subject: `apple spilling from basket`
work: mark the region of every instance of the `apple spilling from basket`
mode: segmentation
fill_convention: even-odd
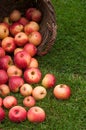
[[[5,119],[6,115],[5,109],[9,110],[8,111],[8,118],[13,122],[21,122],[26,120],[27,119],[31,122],[40,123],[38,122],[43,122],[46,118],[46,113],[42,107],[36,106],[36,101],[41,100],[47,96],[47,89],[53,88],[53,94],[57,99],[61,99],[64,100],[69,98],[71,94],[71,90],[69,86],[65,84],[60,84],[56,85],[56,78],[54,74],[48,73],[43,77],[41,70],[39,69],[39,65],[38,60],[34,57],[37,53],[37,46],[41,44],[42,40],[42,36],[40,32],[40,22],[42,19],[42,12],[39,10],[35,8],[28,8],[23,16],[19,10],[16,10],[16,9],[11,12],[9,16],[3,18],[3,20],[0,24],[0,122],[1,122]],[[18,100],[15,95],[14,97],[12,94],[17,93],[19,92],[23,97],[22,106],[18,104]],[[37,87],[32,87],[34,83]],[[36,85],[37,84],[42,84],[40,85]],[[28,110],[25,109],[27,108]]]

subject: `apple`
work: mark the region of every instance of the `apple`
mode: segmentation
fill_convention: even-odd
[[[1,59],[4,55],[5,57],[5,51],[1,46],[0,49],[0,57]]]
[[[28,21],[26,17],[21,17],[18,22],[24,26],[28,23]]]
[[[28,9],[27,9],[26,13],[26,17],[30,20],[37,22],[39,22],[42,18],[42,14],[40,10],[35,8],[30,8]]]
[[[2,47],[6,52],[11,53],[15,50],[16,46],[15,42],[13,37],[9,36],[7,37],[5,37],[2,41],[1,46],[2,44]]]
[[[14,65],[11,65],[7,70],[8,77],[15,76],[22,76],[23,73],[21,69]]]
[[[19,10],[15,9],[10,13],[9,17],[10,19],[10,20],[14,22],[18,21],[21,17],[21,12]]]
[[[28,53],[23,50],[24,51],[21,51],[17,52],[14,56],[14,61],[15,65],[21,69],[26,69],[27,67],[30,63],[31,57]]]
[[[7,16],[3,18],[3,23],[4,23],[8,24],[8,28],[10,24],[11,25],[13,23],[9,20],[11,19]]]
[[[46,88],[49,88],[54,87],[54,86],[56,82],[56,77],[52,74],[48,73],[43,77],[42,81],[42,85]]]
[[[1,84],[0,87],[0,95],[2,96],[6,96],[10,94],[10,89],[8,85],[6,84]]]
[[[34,44],[35,46],[39,46],[37,45],[41,44],[42,40],[42,36],[40,32],[36,31],[33,32],[28,35],[28,39],[30,43]]]
[[[33,107],[36,103],[36,101],[34,97],[32,96],[26,96],[23,100],[23,105],[26,107]]]
[[[67,99],[69,98],[71,94],[71,90],[69,86],[65,84],[58,84],[60,85],[56,85],[53,91],[54,96],[58,99],[64,99],[62,100]]]
[[[0,39],[3,39],[9,35],[9,29],[6,23],[0,23]]]
[[[32,57],[29,65],[27,68],[33,68],[31,67],[35,68],[38,68],[38,62],[36,58]]]
[[[28,41],[28,37],[24,32],[20,32],[16,34],[14,38],[16,45],[20,47],[24,46]]]
[[[33,21],[30,21],[29,23],[24,26],[24,31],[28,36],[31,32],[38,31],[39,31],[40,27],[38,23]]]
[[[15,93],[19,91],[20,87],[24,84],[24,81],[22,77],[18,76],[11,76],[9,79],[9,87],[11,91],[11,92],[15,92]]]
[[[10,96],[6,96],[3,100],[3,106],[7,109],[9,109],[16,105],[18,104],[16,103],[18,103],[16,98],[14,96],[8,95]]]
[[[25,121],[27,117],[27,112],[24,107],[18,105],[13,107],[9,110],[8,116],[9,118],[12,122],[19,123]]]
[[[22,29],[24,28],[23,25],[18,22],[16,22],[12,24],[12,26],[11,24],[9,29],[12,36],[14,36],[18,33],[24,30]]]
[[[23,50],[23,48],[19,47],[17,47],[14,51],[14,55],[18,52]]]
[[[24,78],[26,82],[31,84],[35,83],[39,83],[41,79],[42,75],[42,74],[39,68],[29,68],[25,70],[24,73]]]
[[[32,92],[32,96],[36,99],[34,100],[40,100],[44,98],[46,98],[44,97],[48,94],[47,93],[46,89],[42,86],[38,86],[34,88]]]
[[[0,106],[1,108],[3,104],[3,100],[0,96]]]
[[[30,21],[32,20],[32,12],[37,9],[33,7],[34,8],[31,7],[27,9],[25,14],[26,18]]]
[[[0,84],[3,84],[7,83],[8,79],[8,76],[6,71],[2,69],[0,69]]]
[[[20,89],[20,91],[21,95],[26,96],[28,96],[32,94],[32,90],[33,90],[32,86],[29,84],[26,83],[22,85]]]
[[[28,43],[24,46],[24,50],[31,55],[31,57],[35,56],[37,52],[37,48],[34,44],[30,43]]]
[[[12,57],[10,55],[6,55],[1,58],[0,59],[0,69],[2,69],[7,70],[13,63]]]
[[[5,114],[6,116],[5,111],[1,106],[0,108],[0,124],[5,118]]]
[[[46,114],[44,110],[42,110],[44,109],[38,106],[34,106],[30,108],[27,113],[27,118],[30,122],[35,123],[40,123],[44,121],[46,117]]]

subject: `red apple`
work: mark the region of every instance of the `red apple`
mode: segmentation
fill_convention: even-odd
[[[33,21],[30,21],[29,23],[24,26],[24,31],[28,36],[31,32],[35,31],[39,31],[39,27],[40,28],[38,23]]]
[[[26,109],[21,106],[16,106],[12,107],[9,111],[8,115],[9,119],[13,122],[18,123],[25,121],[27,116],[27,111],[25,110]]]
[[[40,22],[42,18],[42,14],[40,10],[38,9],[37,9],[33,11],[32,14],[32,20],[36,22]]]
[[[6,71],[2,69],[0,69],[0,84],[3,84],[7,83],[8,79],[8,76]]]
[[[5,111],[1,106],[0,109],[0,124],[5,118]]]
[[[20,88],[24,83],[24,82],[23,78],[22,78],[18,76],[11,76],[9,79],[9,86],[11,91],[14,92],[18,92]]]
[[[36,58],[31,58],[31,60],[29,66],[26,68],[33,68],[31,67],[35,68],[38,68],[38,62]]]
[[[37,48],[34,44],[30,43],[28,43],[24,46],[24,50],[31,55],[31,57],[35,56],[37,52]]]
[[[0,106],[1,108],[3,104],[3,100],[0,96]]]
[[[2,44],[2,47],[6,52],[11,53],[15,50],[16,46],[15,42],[13,37],[7,36],[9,37],[5,37],[2,41],[1,46]]]
[[[1,84],[0,87],[0,95],[2,96],[6,96],[10,94],[10,89],[8,85],[6,84]]]
[[[0,49],[0,57],[1,59],[4,55],[5,57],[5,51],[1,46]]]
[[[20,69],[16,66],[15,65],[11,65],[7,70],[8,77],[15,76],[22,76],[23,73],[21,69]]]
[[[53,74],[47,73],[42,80],[42,85],[47,88],[49,88],[54,87],[54,86],[56,82],[56,78]]]
[[[3,56],[0,60],[0,69],[2,69],[7,70],[13,63],[12,57],[10,55],[7,55]]]
[[[24,98],[23,101],[23,105],[26,107],[33,107],[36,103],[35,98],[32,96],[28,96]]]
[[[21,18],[21,12],[19,10],[15,9],[10,13],[10,17],[9,15],[10,19],[11,20],[14,22],[17,21]]]
[[[27,52],[23,51],[20,51],[14,55],[14,61],[15,65],[21,69],[26,69],[27,67],[30,63],[31,57]]]
[[[24,73],[24,78],[26,82],[31,84],[35,83],[39,83],[41,79],[42,75],[41,71],[37,68],[29,68],[25,70]]]
[[[35,45],[35,46],[39,46],[37,45],[41,44],[42,40],[42,36],[40,32],[36,31],[33,32],[28,35],[29,42]]]
[[[5,108],[9,109],[16,105],[17,105],[18,101],[17,103],[17,99],[13,96],[6,96],[3,100],[3,104]]]
[[[14,55],[18,52],[23,50],[23,48],[19,47],[14,50]]]
[[[3,39],[9,35],[9,29],[6,23],[0,23],[0,39]]]
[[[28,23],[28,22],[27,18],[23,17],[21,17],[18,22],[24,26]]]
[[[16,45],[20,47],[24,46],[28,41],[28,37],[24,32],[20,32],[16,34],[14,38]]]
[[[27,8],[26,15],[27,19],[30,20],[38,22],[41,20],[42,16],[42,14],[40,10],[35,8],[29,8],[28,10]]]
[[[47,94],[47,92],[45,88],[41,86],[38,86],[34,88],[32,92],[32,96],[37,100],[41,100],[41,99],[45,98],[45,97]]]
[[[25,15],[27,19],[31,21],[32,19],[32,13],[35,9],[36,11],[36,8],[29,8],[26,10],[26,14]]]
[[[14,36],[18,33],[24,30],[22,29],[24,28],[23,25],[18,22],[13,23],[11,26],[10,24],[10,28],[8,29],[10,29],[10,33]]]
[[[42,110],[44,109],[38,106],[34,106],[30,108],[27,113],[27,118],[30,122],[35,123],[40,123],[44,121],[46,117],[46,114],[44,110]]]
[[[58,84],[60,85],[56,85],[53,91],[54,95],[57,99],[68,99],[69,98],[71,94],[71,90],[69,86],[65,84]]]
[[[32,90],[33,90],[32,86],[29,84],[26,83],[22,85],[20,89],[20,91],[21,95],[26,96],[28,96],[32,94]]]

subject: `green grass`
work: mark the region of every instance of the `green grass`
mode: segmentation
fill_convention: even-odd
[[[48,92],[46,98],[40,101],[38,101],[36,105],[40,106],[41,107],[45,110],[46,114],[46,119],[43,123],[37,124],[30,123],[29,121],[26,121],[19,124],[13,123],[8,120],[8,116],[0,125],[0,130],[86,130],[86,78],[86,24],[85,20],[86,8],[86,1],[84,0],[52,0],[55,9],[58,28],[56,41],[51,50],[48,54],[42,57],[37,57],[37,58],[39,62],[39,66],[44,76],[47,72],[55,74],[57,80],[56,84],[64,83],[69,85],[71,88],[72,94],[70,98],[71,99],[65,100],[67,101],[58,100],[54,97],[53,93],[53,89],[47,90]],[[18,99],[20,105],[22,105],[22,99],[23,97],[18,94],[16,96]]]

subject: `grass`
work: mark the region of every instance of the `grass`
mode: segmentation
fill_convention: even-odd
[[[55,74],[57,80],[56,84],[64,83],[69,85],[71,88],[72,94],[70,98],[71,99],[65,100],[67,101],[58,100],[54,97],[53,93],[53,89],[47,90],[48,92],[46,98],[41,101],[38,101],[36,105],[37,105],[43,108],[46,112],[46,119],[43,123],[37,124],[30,123],[29,121],[26,121],[19,124],[13,123],[9,121],[7,117],[6,118],[0,125],[0,130],[86,130],[86,78],[86,26],[85,19],[86,5],[86,1],[84,0],[74,0],[76,1],[70,0],[52,0],[52,3],[54,6],[56,14],[56,18],[58,26],[58,32],[56,40],[50,52],[46,55],[42,57],[37,57],[39,64],[41,70],[44,76],[47,72]],[[19,93],[15,95],[18,99],[19,100],[19,104],[22,105],[22,98],[23,98]]]

